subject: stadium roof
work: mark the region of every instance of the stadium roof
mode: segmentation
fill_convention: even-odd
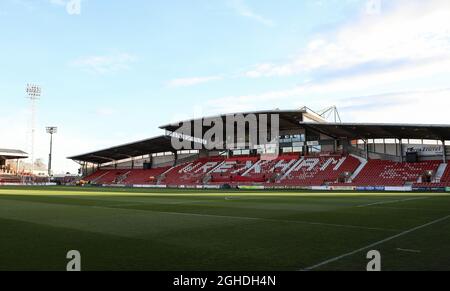
[[[320,117],[310,113],[306,110],[300,109],[302,110],[277,110],[257,111],[225,114],[196,119],[187,120],[161,126],[160,128],[169,131],[173,132],[180,128],[182,124],[188,123],[192,123],[192,124],[196,121],[200,121],[203,119],[214,119],[221,118],[225,123],[227,116],[233,115],[238,115],[240,114],[246,116],[252,114],[257,116],[265,114],[269,116],[273,114],[278,114],[280,119],[280,130],[285,130],[294,129],[298,128],[298,123],[304,121],[304,116],[306,116],[310,119],[313,119],[314,121],[323,122],[324,120],[320,118]],[[206,131],[210,128],[204,126],[204,131]],[[270,117],[268,121],[270,123]]]
[[[427,125],[405,124],[342,123],[301,122],[303,111],[276,111],[252,112],[242,114],[269,114],[280,113],[280,127],[295,129],[302,129],[311,130],[323,134],[332,138],[355,139],[387,139],[391,138],[402,139],[447,140],[450,140],[450,125]],[[170,136],[166,135],[157,137],[105,149],[81,155],[70,157],[68,158],[76,161],[102,164],[150,154],[174,151]],[[160,127],[169,131],[175,130],[179,127],[175,125],[168,125]],[[219,115],[218,118],[224,118],[228,115]],[[189,120],[186,122],[194,122],[194,120]]]
[[[97,151],[76,156],[70,157],[68,158],[76,161],[93,163],[97,163],[101,164],[110,162],[115,161],[157,153],[168,152],[173,150],[171,142],[171,137],[167,136],[160,136],[127,144],[126,144]]]
[[[300,123],[300,126],[326,135],[335,138],[362,139],[382,139],[386,138],[407,139],[442,140],[450,140],[450,125],[428,125],[406,124],[396,124],[346,123]]]
[[[21,159],[28,158],[28,154],[23,151],[19,150],[5,149],[0,149],[0,158],[8,160],[9,159]]]

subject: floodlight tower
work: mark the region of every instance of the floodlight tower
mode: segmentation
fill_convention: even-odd
[[[41,87],[37,85],[33,84],[27,84],[26,92],[27,94],[27,98],[30,99],[31,103],[31,165],[32,163],[31,167],[32,175],[34,172],[34,156],[35,134],[36,112],[36,101],[40,98],[42,91]]]
[[[48,164],[48,174],[51,178],[52,174],[52,158],[53,140],[53,134],[56,134],[57,132],[57,127],[46,127],[46,131],[49,135],[50,133],[50,148]]]

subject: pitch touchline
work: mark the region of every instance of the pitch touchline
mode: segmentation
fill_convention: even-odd
[[[399,200],[389,201],[383,201],[367,204],[366,204],[355,206],[359,208],[372,206],[379,205],[390,204],[402,202],[412,201],[419,200],[423,200],[431,198],[432,197],[419,197],[415,198],[411,198]]]
[[[315,265],[301,270],[302,271],[310,271],[320,267],[339,260],[352,255],[379,245],[400,237],[421,229],[432,225],[441,222],[450,218],[450,215],[448,215],[444,217],[433,221],[423,225],[415,227],[393,236],[387,238],[369,245],[363,247],[348,253],[332,258],[322,262]]]
[[[61,197],[78,196],[83,197],[81,196],[113,197],[120,196],[149,197],[219,197],[229,196],[234,197],[251,197],[256,195],[260,197],[321,197],[373,197],[374,193],[365,193],[361,192],[357,193],[335,193],[331,192],[321,193],[302,193],[288,192],[284,193],[278,192],[250,192],[234,193],[236,192],[207,193],[203,194],[195,193],[186,194],[176,193],[152,192],[113,192],[71,191],[53,191],[49,193],[56,192],[53,194],[49,194],[48,190],[34,190],[30,191],[26,194],[24,194],[23,190],[8,190],[0,189],[0,195],[33,196]],[[432,195],[432,197],[449,197],[450,193],[435,193],[431,194],[423,193],[409,193],[405,194],[393,193],[380,193],[382,192],[374,194],[377,196],[382,197],[396,197],[404,195],[411,197],[412,196],[422,196]]]

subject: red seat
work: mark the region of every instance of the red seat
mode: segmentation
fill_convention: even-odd
[[[430,171],[436,172],[440,164],[440,161],[430,161],[414,163],[404,163],[380,160],[370,160],[353,182],[354,185],[359,186],[403,186],[408,182],[413,183],[418,183],[419,179],[425,172]]]

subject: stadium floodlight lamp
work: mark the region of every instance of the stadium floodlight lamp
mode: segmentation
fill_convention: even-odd
[[[57,127],[46,127],[46,132],[52,135],[52,134],[56,134],[57,132]]]
[[[30,99],[36,99],[41,96],[42,90],[40,86],[33,84],[27,84],[27,88],[26,90],[27,94]]]

